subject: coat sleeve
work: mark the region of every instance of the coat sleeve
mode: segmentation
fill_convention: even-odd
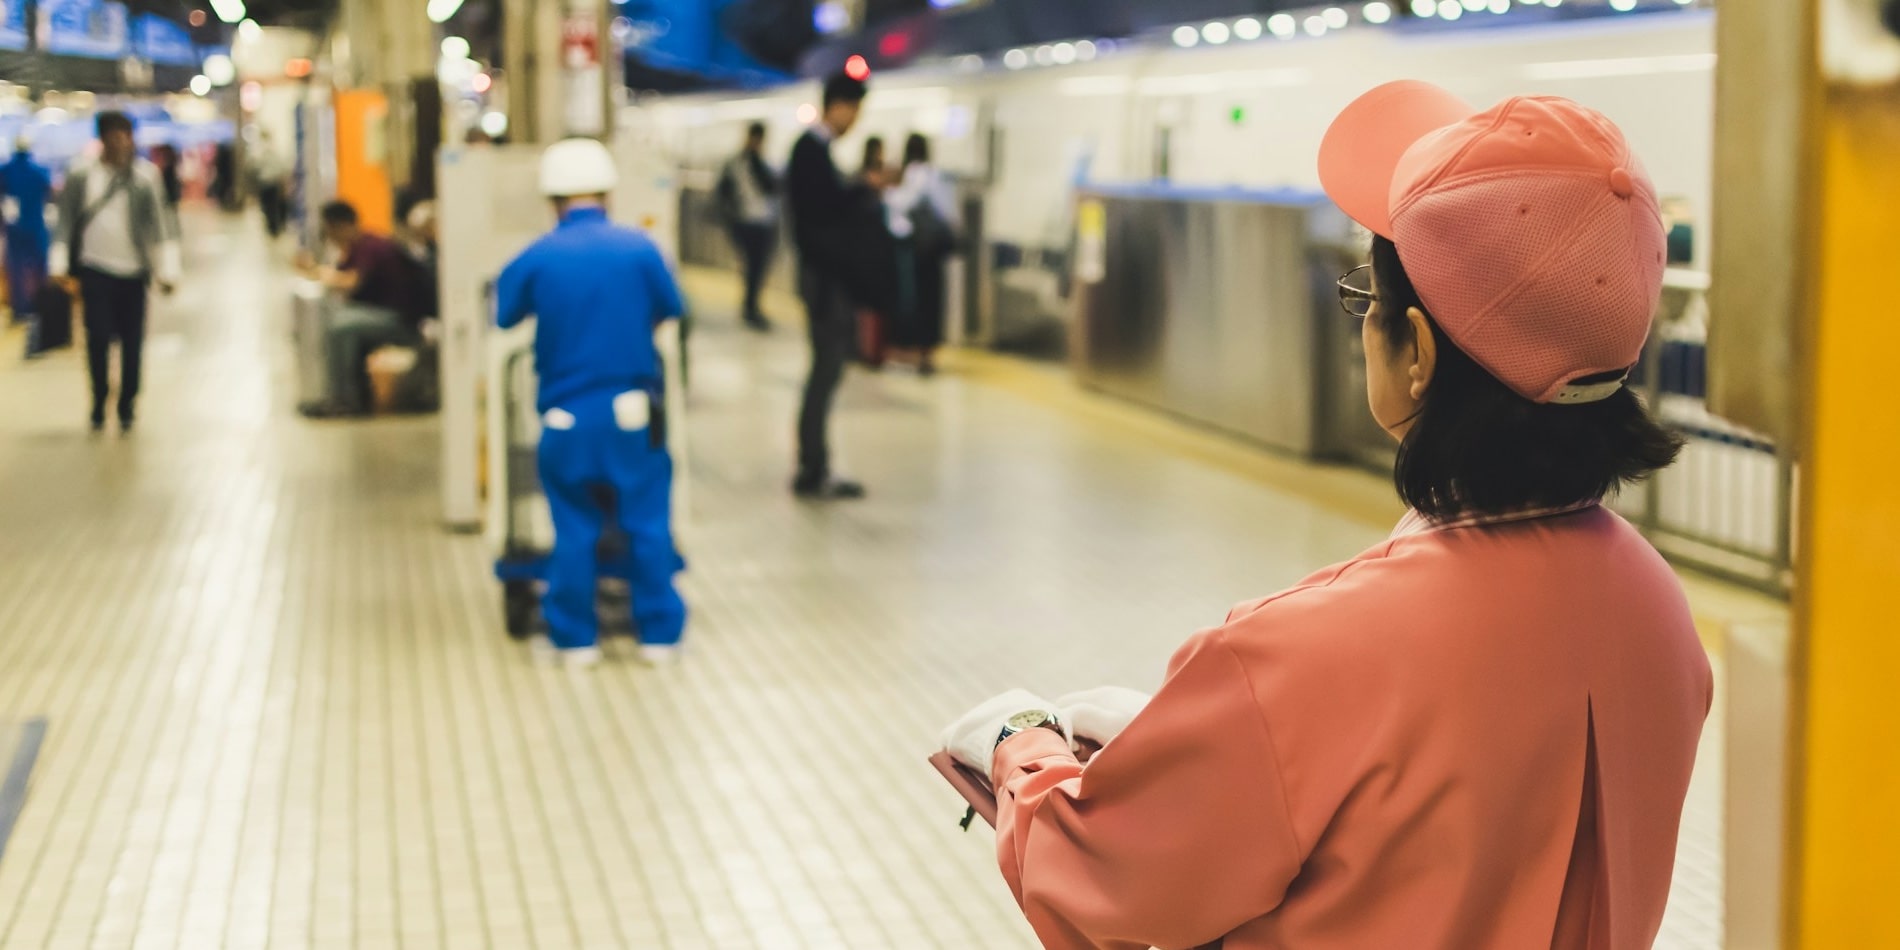
[[[80,169],[69,174],[55,204],[58,212],[56,227],[49,253],[49,273],[53,276],[67,276],[71,270],[70,251],[75,221],[82,212],[86,189],[86,173]]]
[[[503,329],[511,328],[522,322],[531,312],[533,306],[532,293],[532,269],[528,253],[524,253],[505,267],[496,282],[497,325]]]
[[[1295,837],[1270,730],[1244,669],[1218,629],[1198,635],[1178,653],[1163,687],[1144,711],[1084,768],[1059,736],[1041,729],[1011,738],[997,752],[993,775],[999,794],[998,849],[1002,872],[1045,948],[1190,948],[1210,943],[1278,906],[1307,854]]]

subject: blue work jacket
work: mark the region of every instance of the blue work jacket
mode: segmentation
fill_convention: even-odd
[[[579,207],[568,212],[555,230],[534,243],[504,269],[497,285],[498,323],[506,329],[531,316],[537,317],[535,355],[539,381],[538,408],[542,412],[591,396],[607,396],[633,390],[658,391],[662,381],[660,360],[652,339],[659,322],[680,316],[684,309],[679,289],[658,248],[644,233],[612,224],[601,207]]]

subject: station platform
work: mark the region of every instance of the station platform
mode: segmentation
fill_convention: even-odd
[[[775,300],[779,331],[763,338],[739,329],[736,290],[722,275],[693,273],[692,514],[680,531],[691,620],[683,665],[651,671],[618,652],[588,674],[538,667],[505,633],[484,541],[440,527],[434,418],[315,424],[294,415],[285,266],[251,222],[196,213],[187,219],[189,279],[154,312],[138,433],[88,435],[82,354],[22,363],[10,336],[0,371],[0,751],[19,759],[14,732],[44,722],[18,808],[0,857],[0,948],[87,948],[1026,948],[1036,945],[997,873],[987,833],[958,831],[962,803],[924,762],[944,724],[979,700],[1018,684],[1051,695],[1104,682],[1153,689],[1174,647],[1241,600],[1266,594],[1381,540],[1400,512],[1378,476],[1298,464],[1072,389],[1059,370],[970,353],[951,354],[938,378],[852,372],[835,418],[844,469],[868,484],[867,501],[826,506],[797,503],[788,491],[794,414],[806,353],[793,308]],[[1721,947],[1721,701],[1686,815],[1677,884],[1661,948]],[[1778,610],[1754,596],[1694,579],[1695,607],[1713,629],[1736,613]]]

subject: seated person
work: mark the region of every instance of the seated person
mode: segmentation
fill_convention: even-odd
[[[414,204],[403,217],[400,242],[416,267],[418,313],[425,318],[423,327],[424,335],[432,337],[430,325],[439,314],[438,298],[437,229],[434,201],[423,200]]]
[[[318,418],[367,415],[371,408],[366,360],[371,353],[384,346],[416,346],[420,341],[420,274],[413,259],[392,239],[363,231],[357,211],[346,202],[333,201],[321,208],[321,220],[326,240],[340,255],[335,267],[318,267],[306,256],[299,269],[345,299],[326,329],[327,366],[330,377],[329,399],[299,407],[305,415]]]

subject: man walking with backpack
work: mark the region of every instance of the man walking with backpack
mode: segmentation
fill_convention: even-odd
[[[755,122],[749,126],[743,150],[726,164],[718,184],[719,203],[733,243],[742,258],[745,289],[743,316],[746,326],[757,331],[767,331],[770,327],[759,305],[760,294],[776,248],[779,229],[779,177],[762,158],[766,129],[763,123]]]
[[[116,410],[122,432],[130,433],[135,420],[135,403],[139,392],[150,283],[169,295],[179,278],[181,267],[178,221],[165,197],[160,172],[151,163],[137,158],[132,118],[118,111],[99,114],[95,124],[102,148],[98,161],[72,171],[58,200],[58,228],[50,254],[49,270],[55,276],[76,278],[84,313],[92,391],[91,428],[96,432],[103,430],[110,388],[110,347],[116,341],[120,346],[120,380]]]

